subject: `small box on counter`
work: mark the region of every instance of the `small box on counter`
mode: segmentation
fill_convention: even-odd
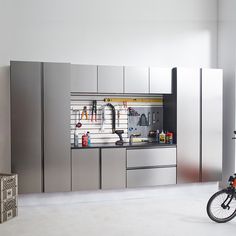
[[[17,175],[15,174],[0,174],[0,223],[2,223],[16,216],[17,216],[17,209],[18,191],[18,182]]]

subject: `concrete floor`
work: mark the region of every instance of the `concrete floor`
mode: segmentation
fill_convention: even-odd
[[[211,221],[207,216],[205,208],[209,198],[217,189],[217,183],[187,185],[139,189],[112,191],[78,192],[54,194],[41,194],[21,195],[19,198],[19,216],[1,225],[0,226],[0,236],[40,236],[93,236],[97,235],[102,236],[129,236],[133,235],[138,236],[152,236],[156,235],[163,236],[189,235],[194,236],[220,236],[225,235],[230,236],[236,234],[236,218],[230,222],[223,224],[218,224]]]

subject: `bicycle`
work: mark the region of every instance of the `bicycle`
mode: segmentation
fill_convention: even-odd
[[[207,213],[210,219],[218,223],[224,223],[229,221],[233,219],[236,215],[236,174],[233,175],[235,176],[230,176],[228,182],[229,180],[229,186],[226,188],[219,191],[212,195],[207,204]]]

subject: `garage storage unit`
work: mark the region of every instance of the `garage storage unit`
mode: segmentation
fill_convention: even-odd
[[[12,172],[18,174],[19,188],[19,193],[52,192],[69,191],[71,186],[70,173],[70,84],[68,81],[70,77],[70,63],[55,63],[25,62],[11,61],[11,133],[12,141],[11,145],[12,155]]]
[[[177,183],[220,181],[222,177],[222,148],[223,142],[222,138],[223,130],[223,72],[219,69],[202,69],[180,68],[175,68],[173,71],[173,95],[164,95],[164,121],[164,129],[169,130],[174,130],[176,135],[177,149]]]
[[[72,65],[68,63],[29,62],[11,61],[11,118],[12,144],[12,172],[17,173],[19,177],[19,193],[55,192],[103,189],[113,189],[131,187],[141,187],[204,181],[221,181],[222,166],[222,70],[217,69],[165,68],[124,66]],[[131,97],[147,98],[151,100],[157,98],[162,101],[155,106],[161,106],[161,110],[152,110],[147,113],[148,127],[153,120],[157,121],[156,113],[164,131],[173,131],[174,135],[173,144],[142,143],[133,145],[126,142],[123,146],[116,146],[114,142],[119,138],[114,134],[110,133],[111,120],[105,125],[109,132],[105,133],[106,137],[100,137],[101,115],[99,109],[98,116],[98,121],[94,122],[89,119],[83,124],[83,129],[91,129],[91,137],[99,137],[90,147],[84,148],[71,146],[71,129],[75,126],[70,124],[75,110],[70,111],[71,104],[78,100],[77,107],[89,106],[86,102],[88,98],[91,102],[110,93],[116,93],[118,98]],[[129,138],[127,118],[128,114],[126,109],[121,115],[121,124],[125,132],[125,141]],[[120,109],[118,104],[114,103],[116,109]],[[77,99],[83,97],[82,102]],[[148,131],[144,134],[148,137]],[[94,124],[92,128],[90,121]],[[104,141],[108,143],[98,143]],[[111,113],[107,114],[111,117]]]

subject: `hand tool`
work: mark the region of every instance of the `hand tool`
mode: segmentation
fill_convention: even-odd
[[[81,121],[85,115],[86,120],[88,120],[88,117],[87,106],[84,106],[83,109],[81,117]]]
[[[151,117],[150,112],[148,112],[148,126],[152,125],[151,124],[151,120],[150,117],[150,115]]]
[[[148,121],[146,115],[143,113],[141,116],[137,125],[142,126],[148,126]]]
[[[112,133],[115,133],[115,108],[111,103],[107,103],[106,106],[110,107],[112,110]]]
[[[140,115],[134,108],[130,107],[128,109],[129,114],[128,112],[128,116],[140,116]]]
[[[93,120],[97,121],[97,101],[95,100],[93,100],[92,109],[91,120],[93,123]]]
[[[118,108],[117,113],[117,125],[119,128],[120,124],[120,110]]]
[[[105,107],[107,106],[103,105],[102,104],[101,111],[101,128],[100,129],[102,133],[104,131],[105,117]]]
[[[156,122],[156,113],[154,111],[152,114],[152,124],[155,124]]]
[[[80,121],[80,110],[76,110],[76,127],[79,128],[83,125],[82,124]]]

